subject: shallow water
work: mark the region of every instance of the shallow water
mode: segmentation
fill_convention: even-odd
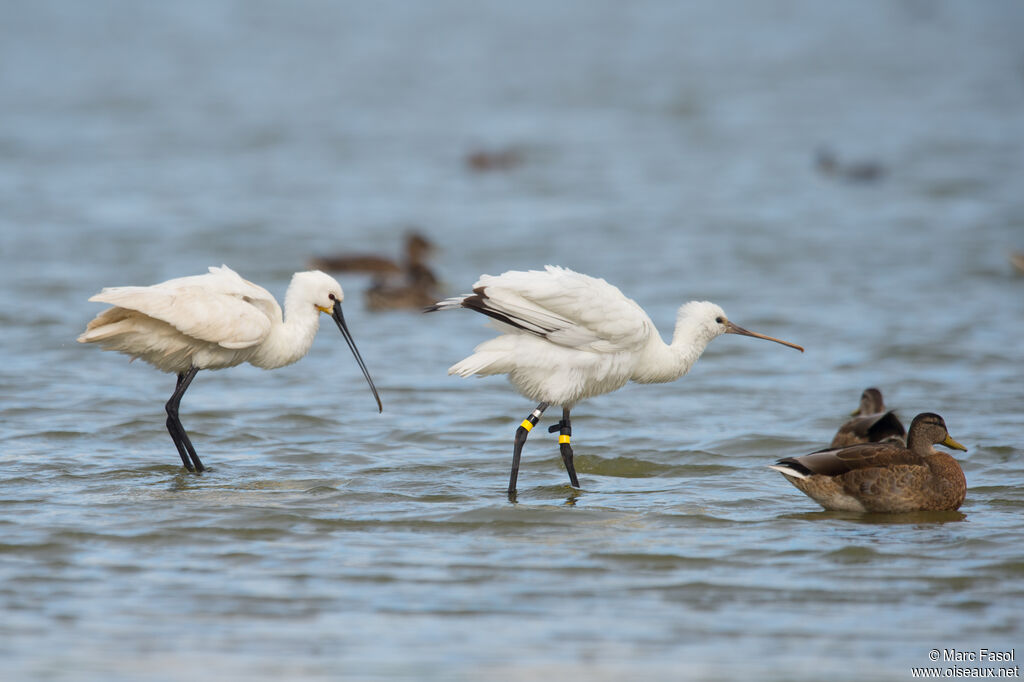
[[[0,309],[0,651],[5,679],[577,679],[909,679],[933,649],[1019,646],[1024,608],[1024,466],[1021,461],[1024,277],[1013,273],[1006,255],[1024,247],[1024,12],[1016,3],[627,3],[401,4],[180,2],[158,7],[107,0],[18,4],[0,22]],[[557,263],[609,279],[644,306],[667,335],[680,302],[714,299],[742,326],[803,344],[806,354],[739,336],[717,339],[689,375],[673,385],[631,386],[580,405],[572,417],[581,490],[569,489],[554,438],[539,427],[525,447],[517,505],[505,499],[513,429],[532,407],[498,378],[463,381],[444,371],[490,334],[476,314],[371,314],[361,307],[362,276],[344,276],[347,320],[385,402],[381,416],[334,326],[325,327],[306,360],[269,374],[250,367],[200,374],[183,402],[182,417],[210,472],[185,474],[162,423],[174,378],[73,341],[99,307],[85,300],[105,285],[151,283],[226,263],[279,296],[310,255],[353,249],[394,253],[408,225],[418,225],[443,247],[435,260],[451,294],[467,290],[478,274]],[[960,512],[891,517],[824,512],[764,465],[823,446],[869,384],[879,386],[906,421],[921,410],[941,413],[959,442],[970,491]],[[877,159],[888,171],[878,182],[853,183],[815,172],[814,153],[826,145],[845,159]],[[463,157],[480,149],[519,149],[524,163],[508,171],[470,172]]]

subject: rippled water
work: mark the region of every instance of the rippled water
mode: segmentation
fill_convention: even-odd
[[[178,2],[159,6],[106,0],[9,4],[0,23],[0,343],[0,652],[5,679],[708,679],[908,679],[932,649],[1019,646],[1024,605],[1024,468],[1021,461],[1024,276],[1014,275],[1006,255],[1024,247],[1024,13],[1017,3],[486,3]],[[334,326],[323,329],[308,359],[270,374],[250,367],[198,375],[181,414],[210,472],[186,475],[162,423],[174,378],[73,341],[99,307],[85,300],[104,285],[152,283],[224,262],[279,295],[310,255],[355,249],[394,253],[408,225],[417,225],[442,245],[436,261],[451,294],[466,290],[478,274],[558,263],[609,279],[642,304],[667,335],[678,304],[695,297],[715,300],[741,325],[803,344],[806,354],[736,336],[716,340],[689,376],[674,384],[629,387],[578,406],[573,415],[580,491],[569,489],[553,437],[538,428],[525,448],[517,505],[504,498],[514,428],[532,407],[500,379],[460,380],[444,371],[490,334],[476,314],[370,314],[360,304],[366,278],[345,275],[346,317],[385,401],[381,416]],[[886,517],[824,512],[764,465],[823,446],[868,385],[878,385],[906,420],[923,410],[940,412],[959,442],[970,491],[959,513]],[[849,182],[815,172],[814,155],[822,147],[886,166],[878,182]],[[463,157],[480,149],[518,149],[524,163],[508,171],[471,173]]]

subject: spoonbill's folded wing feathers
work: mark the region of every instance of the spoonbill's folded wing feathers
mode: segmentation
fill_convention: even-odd
[[[153,286],[142,287],[134,286],[106,288],[89,299],[138,312],[166,323],[188,336],[230,349],[246,348],[261,342],[271,330],[271,315],[281,316],[280,309],[273,297],[266,290],[243,279],[225,266],[221,268],[210,267],[210,274],[173,279]]]
[[[506,331],[535,334],[562,346],[611,353],[641,348],[655,331],[651,320],[638,304],[624,296],[619,289],[605,281],[555,266],[547,266],[545,271],[511,271],[498,276],[482,276],[474,288],[475,294],[463,300],[463,305],[493,317],[507,327]]]

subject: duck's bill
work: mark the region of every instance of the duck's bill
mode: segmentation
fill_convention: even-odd
[[[958,442],[954,440],[951,436],[947,434],[946,438],[941,442],[941,444],[953,449],[964,451],[966,452],[967,448]]]
[[[798,350],[804,353],[804,348],[798,345],[773,337],[750,331],[736,325],[730,322],[726,322],[726,333],[738,334],[775,342]]]
[[[376,388],[371,377],[348,329],[343,316],[340,301],[335,301],[331,315],[349,346],[370,387],[378,406],[379,412],[382,412],[382,403]]]

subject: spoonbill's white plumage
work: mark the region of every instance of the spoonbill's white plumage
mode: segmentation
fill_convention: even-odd
[[[482,275],[470,294],[447,299],[427,308],[428,312],[466,307],[489,316],[502,334],[477,346],[473,354],[452,366],[448,373],[463,376],[505,374],[521,394],[540,404],[516,431],[509,496],[515,493],[521,450],[528,434],[549,404],[563,407],[562,420],[549,430],[559,430],[560,450],[573,486],[579,487],[572,460],[570,410],[583,399],[616,390],[628,382],[657,383],[673,381],[686,374],[712,339],[729,332],[773,341],[804,351],[800,346],[745,330],[729,321],[720,307],[707,301],[685,303],[678,311],[673,341],[666,345],[644,309],[608,282],[560,267],[547,266],[544,271],[510,271],[498,276]]]
[[[352,351],[369,384],[380,410],[382,406],[378,394],[342,316],[343,291],[335,279],[319,271],[295,273],[285,296],[285,314],[269,291],[242,278],[227,266],[209,268],[208,274],[178,278],[149,286],[108,287],[88,300],[113,305],[95,317],[77,340],[83,343],[97,343],[105,350],[114,350],[145,361],[164,372],[177,373],[177,388],[166,405],[168,430],[187,470],[205,470],[178,417],[178,404],[198,370],[227,368],[246,362],[268,370],[294,363],[307,354],[319,326],[319,313],[330,313]]]

